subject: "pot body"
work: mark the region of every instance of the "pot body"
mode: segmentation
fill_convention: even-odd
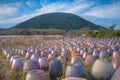
[[[47,80],[46,77],[45,72],[43,70],[39,70],[35,69],[37,70],[32,70],[27,73],[26,80]]]

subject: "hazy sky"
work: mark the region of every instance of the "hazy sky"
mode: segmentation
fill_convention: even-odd
[[[33,17],[39,15],[47,13],[56,12],[61,12],[72,13],[80,16],[94,23],[101,25],[105,25],[105,26],[114,24],[114,22],[117,26],[116,29],[120,29],[120,0],[0,0],[0,28],[5,28],[13,26],[17,24]]]

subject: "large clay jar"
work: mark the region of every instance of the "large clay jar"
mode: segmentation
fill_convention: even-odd
[[[67,65],[67,60],[65,56],[62,55],[57,58],[62,62],[63,65]]]
[[[31,59],[33,59],[37,60],[41,57],[37,54],[32,54]]]
[[[111,80],[120,80],[120,67],[115,71],[114,75],[113,75]]]
[[[48,57],[49,62],[51,60],[52,60],[56,59],[56,55],[54,54],[49,54]]]
[[[76,56],[78,57],[72,57],[71,60],[71,64],[79,64],[83,65],[83,62],[80,56]]]
[[[3,52],[4,55],[6,56],[12,52],[9,50],[4,49]]]
[[[71,64],[67,66],[66,71],[65,77],[76,77],[83,78],[87,78],[85,71],[82,65],[79,65]]]
[[[35,69],[37,70],[32,70],[27,73],[26,80],[47,80],[46,77],[45,72],[42,70]]]
[[[44,70],[48,70],[49,65],[48,60],[46,57],[43,57],[39,59],[40,69]]]
[[[113,54],[113,58],[120,58],[120,52],[118,51],[114,51]]]
[[[23,67],[24,72],[28,72],[28,71],[36,69],[40,69],[40,66],[38,60],[26,60],[24,64],[24,69]]]
[[[108,58],[109,54],[106,50],[104,50],[100,52],[99,57],[100,59],[104,58]]]
[[[20,59],[22,58],[16,58],[18,59],[14,59],[12,64],[12,68],[11,66],[12,70],[18,70],[23,69],[24,64],[24,60]]]
[[[86,66],[93,65],[93,64],[97,59],[97,57],[92,55],[91,55],[87,56],[87,58],[85,60],[85,64]]]
[[[73,53],[72,52],[71,57],[76,57],[81,55],[78,53]]]
[[[69,77],[61,80],[88,80],[84,78],[73,77]]]
[[[86,57],[90,54],[88,52],[84,52],[83,56],[82,57],[85,61]]]
[[[63,56],[68,60],[68,54],[67,50],[64,51],[60,54]]]
[[[109,48],[111,49],[107,49],[107,51],[111,57],[112,53],[113,55],[113,49]]]
[[[8,54],[7,56],[7,60],[10,62],[11,57],[15,55],[16,54]]]
[[[111,64],[105,59],[98,59],[98,61],[97,59],[93,65],[92,70],[92,75],[95,80],[110,80],[113,74],[114,74],[114,70]]]
[[[99,57],[99,50],[96,49],[94,50],[92,55],[97,57],[98,59]]]
[[[116,46],[112,46],[113,51],[119,51],[119,48]]]
[[[21,55],[25,56],[27,52],[28,51],[24,49],[24,50],[21,51]]]
[[[10,60],[10,64],[12,64],[13,60],[21,57],[18,57],[20,56],[15,55],[13,56],[12,56]]]
[[[112,65],[115,70],[120,66],[120,58],[113,58],[111,62]]]
[[[32,52],[28,51],[26,54],[26,58],[29,59],[31,58],[32,54]]]
[[[47,57],[47,52],[43,51],[41,53],[41,57]]]
[[[60,60],[54,59],[56,60],[51,60],[49,67],[49,75],[51,80],[56,80],[62,76],[62,64]]]
[[[38,49],[36,49],[35,51],[35,55],[36,54],[40,55],[41,53],[42,52]]]
[[[80,56],[82,57],[84,53],[84,50],[80,50]]]

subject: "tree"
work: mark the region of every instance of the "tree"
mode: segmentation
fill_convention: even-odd
[[[85,37],[93,37],[93,30],[88,30],[85,35]]]
[[[109,27],[110,30],[114,30],[114,29],[116,26],[116,24],[114,24],[110,26]]]

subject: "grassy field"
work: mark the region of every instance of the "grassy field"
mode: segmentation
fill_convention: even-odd
[[[63,38],[60,36],[10,36],[12,37],[8,36],[8,37],[6,36],[2,36],[4,37],[0,37],[0,49],[1,47],[0,54],[0,80],[25,80],[26,76],[26,74],[22,71],[24,70],[16,71],[11,70],[11,66],[9,62],[7,60],[6,56],[4,56],[2,50],[3,48],[6,49],[12,50],[12,48],[17,48],[24,49],[30,47],[30,45],[34,45],[39,46],[43,41],[47,41],[49,45],[53,45],[52,46],[56,44],[59,46],[60,44],[61,46],[61,43],[57,43],[55,40]],[[92,80],[91,69],[92,66],[84,66],[88,79],[88,80]],[[66,66],[63,66],[63,75],[61,79],[62,79],[66,76],[65,75]],[[46,73],[46,76],[48,80],[50,80],[49,76],[48,71],[44,72]],[[23,59],[26,60],[26,58],[22,56],[17,54],[19,56]],[[69,55],[69,61],[71,57]],[[14,51],[13,53],[15,53]]]

